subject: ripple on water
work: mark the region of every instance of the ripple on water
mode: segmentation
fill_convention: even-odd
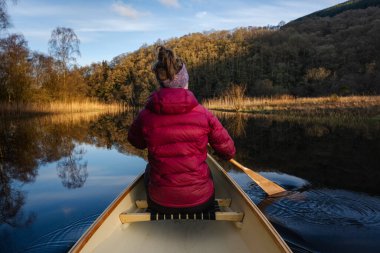
[[[351,226],[362,227],[360,226],[372,227],[380,226],[380,198],[368,196],[368,195],[340,190],[326,190],[312,190],[305,192],[295,193],[287,197],[277,200],[265,210],[266,214],[271,217],[281,220],[295,220],[300,223],[326,225]]]
[[[294,252],[343,252],[347,253],[352,252],[379,252],[380,244],[378,238],[380,238],[380,197],[372,196],[363,193],[359,193],[342,190],[322,189],[314,189],[307,181],[283,174],[269,172],[271,173],[260,173],[269,179],[279,184],[289,191],[286,196],[275,198],[268,198],[258,185],[241,175],[232,175],[238,182],[244,190],[265,214]]]
[[[64,227],[51,232],[41,237],[30,245],[28,248],[22,250],[22,252],[32,253],[33,252],[67,252],[68,249],[75,244],[75,243],[85,231],[95,220],[100,214],[96,214],[76,221]]]

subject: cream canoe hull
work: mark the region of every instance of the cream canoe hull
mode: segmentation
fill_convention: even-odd
[[[127,252],[140,253],[149,252],[160,253],[197,252],[201,253],[246,252],[260,252],[264,253],[281,252],[292,252],[270,223],[257,207],[241,189],[236,183],[210,155],[207,161],[212,172],[216,190],[216,198],[231,199],[231,209],[236,212],[244,212],[244,220],[240,223],[225,221],[188,220],[184,221],[174,220],[143,222],[120,224],[119,214],[127,210],[131,212],[137,209],[135,201],[146,199],[142,175],[120,194],[82,236],[69,252]]]

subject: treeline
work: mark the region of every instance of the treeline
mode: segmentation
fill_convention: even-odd
[[[159,40],[152,45],[144,45],[137,51],[117,56],[110,62],[101,62],[78,68],[71,62],[65,62],[65,58],[58,58],[59,54],[53,54],[59,47],[53,47],[50,56],[30,51],[22,35],[10,35],[0,40],[0,100],[4,102],[17,102],[61,100],[89,97],[105,102],[125,102],[131,105],[142,105],[151,92],[157,88],[157,83],[151,69],[155,56],[155,46],[163,44],[173,49],[186,62],[190,76],[190,88],[201,99],[226,95],[232,85],[244,86],[248,96],[272,96],[286,94],[296,96],[312,96],[366,94],[380,94],[380,19],[380,7],[370,7],[365,9],[347,10],[331,17],[327,16],[323,17],[316,16],[306,17],[301,21],[273,27],[253,27],[241,28],[230,31],[220,31],[208,33],[196,33],[164,41]],[[48,45],[53,46],[52,40],[59,40],[59,36],[53,36]],[[79,48],[74,47],[72,53],[79,52]]]
[[[7,12],[8,3],[17,1],[0,0],[0,102],[15,104],[34,102],[41,103],[60,100],[63,101],[73,101],[88,95],[87,93],[88,87],[84,80],[83,70],[75,65],[76,56],[80,55],[79,46],[80,41],[73,30],[69,28],[58,27],[52,31],[50,40],[46,42],[49,46],[49,55],[29,50],[27,42],[22,34],[8,34],[7,29],[10,25],[10,18]]]
[[[231,84],[245,85],[248,96],[271,96],[285,94],[296,96],[310,96],[366,94],[380,94],[380,50],[378,46],[380,41],[380,8],[370,7],[370,8],[347,11],[332,17],[313,17],[284,26],[279,29],[250,27],[237,29],[233,31],[220,31],[209,34],[197,33],[165,41],[158,41],[154,45],[142,47],[135,52],[117,57],[110,63],[93,64],[87,68],[86,81],[94,95],[105,101],[122,100],[135,104],[142,104],[150,92],[156,88],[155,79],[150,67],[154,60],[154,49],[156,45],[163,44],[175,50],[179,56],[183,58],[188,67],[190,76],[190,87],[200,99],[227,94]]]
[[[360,9],[364,9],[370,7],[379,7],[380,5],[380,1],[378,0],[350,0],[336,5],[329,8],[312,13],[306,16],[300,18],[294,21],[300,21],[306,18],[315,17],[324,17],[329,16],[331,17],[341,13],[348,10]]]
[[[50,56],[37,52],[30,51],[27,45],[27,42],[23,36],[19,34],[12,34],[5,38],[0,38],[0,101],[3,102],[21,104],[19,103],[36,102],[41,103],[60,100],[65,101],[78,99],[86,95],[87,85],[84,81],[82,69],[74,67],[70,70],[63,70],[67,73],[63,73],[59,66],[61,66],[60,62]]]

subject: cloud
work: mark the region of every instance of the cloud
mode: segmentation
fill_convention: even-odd
[[[205,11],[200,12],[196,13],[195,17],[196,15],[196,18],[204,18],[207,14],[207,12]]]
[[[166,6],[171,7],[176,7],[176,8],[180,7],[180,5],[178,1],[179,0],[159,0],[160,3]]]
[[[151,31],[155,29],[155,25],[149,22],[128,21],[119,19],[99,19],[101,20],[81,21],[76,23],[78,27],[77,31],[82,32],[144,32]]]
[[[225,9],[216,13],[214,16],[209,13],[207,15],[207,20],[202,19],[210,25],[214,25],[218,28],[224,25],[233,24],[237,26],[248,26],[252,25],[255,26],[276,25],[282,20],[287,22],[321,9],[326,8],[326,3],[316,2],[303,2],[296,0],[291,0],[289,1],[276,3],[268,5],[269,4],[260,4],[253,7],[247,6],[239,6],[235,8]],[[274,13],[280,13],[280,15],[274,15]],[[335,0],[337,3],[339,0]]]
[[[17,32],[21,33],[26,37],[33,37],[38,39],[45,40],[47,41],[51,36],[51,32],[50,30],[42,29],[36,29],[30,28],[27,30],[23,31],[19,31],[16,29],[11,29],[11,31],[17,33]]]
[[[62,16],[62,14],[66,13],[70,13],[76,10],[75,8],[70,8],[66,6],[59,5],[55,5],[35,6],[25,3],[25,4],[21,6],[17,5],[10,9],[9,11],[11,16],[16,15],[16,16],[35,17],[51,17]]]
[[[139,17],[148,15],[149,14],[145,12],[141,12],[137,10],[130,5],[125,4],[121,2],[117,2],[113,4],[112,5],[112,10],[122,16],[123,16],[135,19],[139,18]]]

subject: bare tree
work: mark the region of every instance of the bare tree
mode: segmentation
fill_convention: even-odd
[[[67,71],[71,64],[76,62],[76,56],[80,56],[80,51],[79,49],[80,41],[73,29],[64,27],[58,27],[52,31],[51,37],[48,43],[49,45],[49,51],[50,55],[54,57],[58,62],[61,74],[63,75],[63,88],[65,92],[67,87],[66,84],[66,79]]]
[[[62,183],[66,188],[71,189],[81,188],[84,184],[87,179],[88,175],[87,168],[87,161],[81,162],[86,151],[83,149],[78,150],[73,150],[71,154],[67,157],[65,157],[62,161],[58,162],[57,166],[58,176],[62,179]]]
[[[31,82],[30,73],[30,64],[28,60],[29,51],[26,40],[22,35],[14,34],[0,40],[0,55],[1,59],[0,64],[0,100],[8,100],[9,103],[14,102],[18,104],[27,100],[30,94],[30,86]]]
[[[0,32],[6,29],[10,26],[9,17],[8,13],[7,12],[7,0],[0,0]],[[18,1],[16,0],[11,1],[15,3]]]

